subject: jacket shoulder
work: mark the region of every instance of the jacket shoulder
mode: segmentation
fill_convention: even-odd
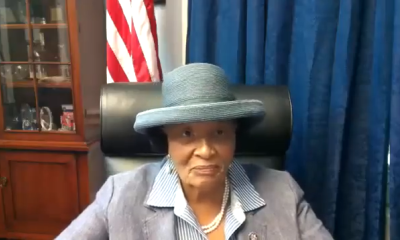
[[[260,166],[253,164],[245,164],[241,166],[243,166],[251,182],[256,189],[263,198],[266,198],[270,201],[275,201],[273,200],[281,201],[280,197],[285,197],[291,204],[297,201],[299,196],[297,196],[302,194],[302,191],[290,174],[289,172],[279,170],[271,169]]]
[[[115,188],[127,188],[131,189],[140,186],[145,187],[151,187],[154,180],[159,171],[164,163],[164,160],[159,162],[151,163],[144,164],[133,170],[121,173],[116,174],[112,176]]]
[[[164,161],[158,161],[160,162],[148,163],[144,164],[132,170],[116,174],[111,176],[111,177],[115,183],[122,183],[129,182],[133,179],[140,178],[141,180],[145,180],[148,178],[154,178],[157,174],[161,168],[164,163]]]
[[[114,175],[110,177],[113,183],[113,195],[111,199],[110,206],[116,203],[120,204],[129,203],[129,205],[142,205],[144,202],[147,194],[149,190],[153,185],[154,180],[161,168],[165,161],[159,161],[161,162],[151,163],[145,164],[131,171],[121,173]]]
[[[284,235],[286,239],[322,239],[331,240],[333,239],[329,232],[324,227],[322,223],[317,217],[308,203],[304,200],[304,192],[288,172],[269,169],[254,165],[246,165],[244,167],[251,182],[256,190],[265,201],[267,206],[257,211],[250,225],[258,223],[267,223],[269,232],[271,239],[280,238]]]

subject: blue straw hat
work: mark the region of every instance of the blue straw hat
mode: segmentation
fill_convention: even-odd
[[[167,125],[196,122],[211,121],[237,120],[240,124],[240,128],[249,128],[261,120],[265,115],[263,103],[257,100],[237,100],[229,89],[229,82],[226,75],[222,69],[214,65],[202,63],[195,63],[180,67],[165,75],[162,87],[162,93],[163,107],[149,110],[138,113],[134,125],[135,131],[145,134],[150,129]]]

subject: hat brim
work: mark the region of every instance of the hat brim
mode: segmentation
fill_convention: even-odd
[[[244,126],[248,128],[262,120],[265,114],[264,106],[262,102],[257,100],[238,100],[233,101],[199,104],[181,106],[167,107],[148,110],[137,114],[134,126],[135,131],[143,134],[147,134],[147,130],[153,128],[168,125],[196,122],[215,121],[219,121],[240,119]]]

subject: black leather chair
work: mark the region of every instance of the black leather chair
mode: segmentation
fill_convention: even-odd
[[[106,167],[109,175],[124,171],[130,170],[144,163],[160,160],[167,153],[163,151],[154,152],[147,137],[137,133],[133,129],[136,113],[161,106],[161,83],[116,83],[106,85],[102,88],[101,99],[101,144],[102,150],[105,155]],[[292,129],[292,110],[289,92],[286,87],[280,86],[232,86],[233,91],[238,99],[258,99],[264,103],[266,114],[265,120],[245,135],[238,136],[236,156],[239,161],[244,161],[244,156],[246,161],[277,169],[283,169],[284,156],[290,142]]]

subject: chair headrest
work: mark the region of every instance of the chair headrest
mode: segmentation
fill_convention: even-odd
[[[166,152],[154,152],[146,136],[136,133],[133,129],[133,125],[137,114],[142,111],[151,109],[161,107],[161,83],[111,83],[103,86],[101,94],[101,147],[105,155],[112,156],[145,156],[164,155]],[[264,121],[259,124],[243,136],[238,137],[236,145],[236,155],[283,156],[289,147],[292,131],[292,107],[289,92],[287,88],[283,86],[251,86],[235,85],[231,87],[237,99],[257,99],[264,103],[266,115]]]

